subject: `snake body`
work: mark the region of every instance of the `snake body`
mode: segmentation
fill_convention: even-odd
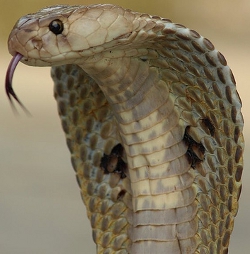
[[[223,55],[215,49],[211,42],[194,31],[166,19],[130,11],[117,6],[105,4],[86,6],[57,6],[47,7],[34,14],[30,14],[21,18],[16,24],[9,38],[9,50],[12,55],[18,54],[24,64],[39,66],[52,66],[52,75],[55,85],[54,91],[59,113],[82,197],[93,231],[93,237],[98,253],[111,254],[169,253],[174,254],[203,253],[227,253],[229,241],[238,207],[238,201],[241,189],[242,157],[244,143],[242,134],[243,120],[241,113],[241,102],[236,90],[234,77]],[[18,99],[9,83],[6,87],[8,95]]]

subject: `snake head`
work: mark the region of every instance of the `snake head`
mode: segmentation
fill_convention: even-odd
[[[82,62],[84,56],[92,56],[106,50],[110,47],[109,42],[113,48],[115,43],[120,44],[122,39],[127,39],[138,24],[135,20],[134,13],[125,10],[117,6],[110,5],[78,6],[57,5],[42,9],[36,13],[27,15],[19,19],[13,29],[9,37],[8,43],[9,51],[14,56],[17,52],[23,56],[21,60],[24,64],[35,66],[47,66],[58,65]]]
[[[44,8],[35,13],[24,16],[18,20],[9,36],[8,45],[9,51],[13,58],[9,66],[6,77],[6,92],[9,99],[14,98],[24,109],[24,107],[16,95],[12,87],[12,80],[15,69],[19,61],[32,66],[50,66],[84,62],[86,59],[91,57],[97,59],[96,55],[101,52],[108,51],[110,47],[114,47],[116,44],[120,45],[122,40],[126,41],[133,31],[138,25],[134,18],[135,14],[129,11],[116,6],[107,4],[107,5],[78,6],[58,5]]]

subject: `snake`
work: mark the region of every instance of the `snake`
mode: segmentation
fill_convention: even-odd
[[[14,70],[19,62],[32,66],[52,66],[51,73],[54,83],[54,93],[62,127],[71,156],[72,164],[91,226],[93,239],[96,245],[96,253],[103,254],[155,254],[228,253],[229,243],[240,198],[244,142],[242,131],[243,127],[242,104],[236,89],[236,82],[224,56],[214,47],[213,43],[195,31],[165,18],[132,11],[112,4],[97,4],[86,6],[55,5],[47,7],[19,19],[10,34],[8,42],[9,52],[13,57],[6,74],[6,92],[12,104],[16,101],[25,109],[15,92],[12,85]]]

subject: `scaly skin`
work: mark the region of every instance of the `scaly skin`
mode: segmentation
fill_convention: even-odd
[[[242,128],[241,102],[237,93],[233,76],[223,55],[215,49],[212,43],[195,32],[168,20],[130,11],[114,5],[94,5],[90,6],[58,6],[48,7],[36,13],[25,16],[18,21],[9,37],[9,51],[13,56],[17,52],[23,56],[22,62],[29,65],[42,66],[57,66],[52,68],[52,76],[55,83],[55,96],[75,171],[93,231],[93,238],[97,246],[97,253],[129,253],[133,254],[150,253],[154,254],[227,253],[229,241],[238,207],[241,185],[243,143]],[[113,147],[120,142],[125,150],[121,157],[128,167],[124,171],[126,177],[122,179],[120,173],[104,174],[104,169],[100,166],[103,153],[110,154]],[[63,29],[55,30],[50,26],[54,20],[63,22]]]

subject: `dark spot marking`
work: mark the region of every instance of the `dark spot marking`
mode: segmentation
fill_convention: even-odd
[[[226,191],[224,186],[222,185],[221,184],[219,188],[221,200],[224,202],[226,201],[227,195],[227,191]],[[232,187],[231,184],[230,187]]]
[[[225,106],[223,102],[223,101],[220,100],[219,103],[219,108],[222,115],[226,118],[227,118],[227,111]]]
[[[124,196],[126,193],[126,189],[125,191],[124,189],[120,191],[117,196],[117,200],[121,200]]]
[[[59,113],[61,116],[65,116],[67,112],[67,107],[65,101],[61,100],[58,102],[58,109]]]
[[[80,150],[79,154],[80,156],[80,158],[84,163],[87,159],[87,149],[85,145],[81,145],[83,146],[80,146]]]
[[[231,195],[228,199],[227,205],[229,212],[233,212],[232,211],[233,204],[232,197]]]
[[[241,193],[242,189],[242,185],[241,185],[238,190],[237,199],[238,200],[239,200]]]
[[[204,62],[203,61],[200,57],[196,55],[192,55],[193,60],[197,63],[202,66],[204,66]]]
[[[225,90],[226,97],[230,104],[232,104],[233,99],[232,98],[232,92],[230,87],[228,85],[227,87],[226,85]]]
[[[224,55],[219,52],[217,52],[217,55],[220,62],[223,66],[226,66],[227,64],[227,62],[224,56]]]
[[[218,68],[217,70],[217,74],[221,82],[224,84],[226,83],[225,77],[223,72],[222,68]]]
[[[224,235],[222,240],[222,244],[224,247],[228,246],[229,241],[230,237],[230,232],[228,231],[226,231]]]
[[[68,134],[69,133],[69,129],[68,122],[64,119],[63,118],[61,124],[63,129],[66,134]]]
[[[86,121],[86,128],[87,132],[92,132],[92,130],[94,126],[94,120],[92,118],[88,118]]]
[[[73,153],[73,143],[71,139],[67,138],[66,141],[67,146],[70,152]]]
[[[204,45],[210,50],[212,50],[210,51],[214,50],[214,46],[211,41],[206,38],[204,38],[203,41]]]
[[[77,144],[81,144],[82,142],[83,136],[82,129],[81,128],[77,128],[75,132],[75,140]]]
[[[67,88],[68,90],[72,90],[73,88],[75,83],[76,83],[73,77],[74,76],[69,76],[67,80]]]
[[[192,49],[189,45],[189,44],[183,41],[179,41],[178,44],[179,47],[186,51],[191,52],[192,52]],[[185,36],[184,34],[184,37],[181,39],[188,40],[191,38]],[[176,34],[178,37],[182,36],[181,34],[180,36]],[[185,38],[187,39],[184,39]]]
[[[237,165],[237,168],[235,176],[235,179],[238,183],[241,179],[243,168],[240,164],[238,167]]]
[[[231,117],[233,122],[236,123],[237,123],[237,111],[235,106],[232,106],[231,111]]]
[[[207,53],[208,54],[205,54],[206,59],[210,65],[211,65],[215,67],[216,67],[216,63],[214,57],[213,59],[213,55],[212,57],[211,55]]]
[[[197,77],[200,77],[201,75],[198,69],[191,65],[187,65],[188,70]]]
[[[227,167],[229,175],[231,176],[233,171],[234,165],[234,163],[231,157],[228,161],[228,163]]]
[[[168,34],[166,35],[170,34],[174,34],[177,32],[172,29],[168,28],[164,28],[162,32],[164,34]],[[170,22],[171,22],[171,21],[170,20]]]
[[[192,45],[197,51],[201,53],[205,53],[205,51],[203,47],[195,41],[191,41]]]
[[[202,118],[202,123],[206,126],[209,131],[211,136],[214,137],[215,132],[215,128],[210,119],[208,118],[204,118],[203,120]]]
[[[63,88],[61,83],[60,82],[56,84],[55,83],[54,89],[55,87],[55,96],[57,96],[62,97],[64,92]]]
[[[232,178],[229,178],[228,185],[228,190],[230,194],[232,194],[234,189],[234,183]]]
[[[236,85],[236,82],[233,74],[230,68],[230,77],[233,84]]]
[[[205,150],[204,146],[200,143],[196,142],[189,134],[188,132],[190,128],[191,127],[187,126],[184,134],[183,140],[188,147],[186,154],[188,160],[191,165],[192,168],[195,168],[197,164],[201,163],[204,159]]]
[[[206,76],[206,77],[212,81],[215,81],[215,79],[212,73],[209,69],[210,68],[204,67],[203,69]]]
[[[76,95],[76,93],[70,93],[69,99],[69,103],[71,107],[74,107],[76,103],[76,98],[77,100]]]
[[[192,37],[196,38],[200,38],[200,34],[194,30],[190,30],[190,33]]]
[[[235,162],[238,163],[239,163],[240,160],[242,156],[243,152],[243,150],[241,146],[237,146],[235,156]]]
[[[235,143],[238,143],[239,138],[241,133],[241,131],[239,127],[240,126],[236,126],[234,130],[234,139]]]
[[[214,93],[220,98],[222,98],[222,95],[220,90],[217,84],[217,83],[214,82],[212,85]]]
[[[64,68],[66,74],[67,72],[68,76],[71,72],[72,70],[72,66],[74,65],[65,65]]]
[[[54,70],[54,74],[57,79],[60,80],[62,75],[62,71],[59,67],[55,67]]]
[[[125,173],[127,169],[127,164],[123,161],[122,157],[124,150],[123,146],[121,144],[117,144],[117,145],[113,147],[110,154],[108,155],[104,153],[102,158],[101,159],[100,167],[104,170],[104,174],[115,173],[116,173],[120,174],[121,178],[122,179],[126,177],[126,175]]]
[[[72,119],[72,121],[75,126],[77,126],[79,118],[79,113],[77,109],[74,109],[72,113],[72,117],[71,115]]]
[[[230,227],[231,221],[232,220],[231,215],[228,215],[226,219],[225,228],[228,229]]]

